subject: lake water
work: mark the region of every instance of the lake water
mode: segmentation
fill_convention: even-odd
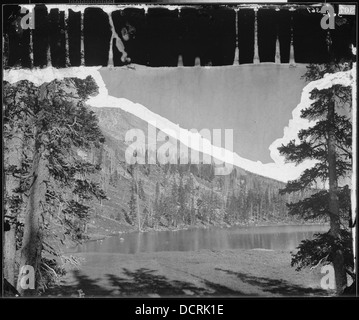
[[[205,229],[194,228],[186,230],[170,231],[133,232],[110,237],[103,240],[89,242],[77,247],[74,251],[79,252],[116,253],[124,253],[131,254],[143,252],[170,251],[196,251],[202,249],[209,249],[213,250],[226,249],[260,249],[283,250],[292,250],[296,248],[303,239],[311,239],[315,233],[324,232],[328,231],[328,226],[322,225],[313,225],[301,226],[277,226],[220,228],[216,227]]]

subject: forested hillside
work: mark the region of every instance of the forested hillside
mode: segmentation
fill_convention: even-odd
[[[98,218],[104,217],[116,220],[121,226],[120,230],[127,229],[145,230],[151,228],[159,229],[205,225],[227,225],[257,223],[293,222],[296,218],[288,216],[286,203],[300,199],[304,194],[279,195],[279,189],[283,188],[285,184],[281,182],[254,174],[237,167],[229,175],[221,176],[215,175],[215,164],[203,164],[203,155],[200,155],[200,164],[180,164],[180,158],[177,164],[144,164],[128,165],[125,160],[125,151],[128,146],[125,142],[125,133],[132,128],[137,128],[147,133],[147,123],[131,114],[117,108],[93,108],[99,119],[99,124],[105,137],[105,142],[102,148],[85,155],[94,162],[101,165],[102,171],[98,178],[109,199],[95,204],[94,209]],[[142,150],[146,160],[155,155],[151,141],[147,150]],[[111,229],[117,225],[113,224],[107,228]],[[93,219],[93,228],[96,224],[96,219]]]
[[[77,157],[101,170],[95,170],[89,175],[105,193],[107,197],[84,198],[80,200],[89,207],[86,217],[77,219],[72,226],[81,238],[101,236],[124,231],[137,230],[180,228],[191,226],[216,225],[227,226],[237,224],[260,223],[293,222],[294,217],[288,217],[286,203],[298,200],[304,194],[279,195],[279,189],[284,188],[284,183],[254,174],[237,167],[228,175],[220,176],[215,175],[215,164],[204,164],[201,153],[199,164],[178,164],[160,164],[158,160],[153,164],[148,164],[148,159],[157,156],[151,140],[147,149],[138,150],[146,158],[146,164],[127,164],[125,158],[125,152],[129,145],[125,141],[126,132],[134,127],[148,133],[148,122],[118,108],[95,108],[85,107],[98,118],[100,128],[104,137],[104,143],[92,147],[85,151],[79,147],[76,151]],[[20,206],[26,196],[26,192],[22,188],[26,188],[25,184],[30,182],[28,178],[16,178],[18,173],[28,173],[31,155],[29,143],[21,143],[13,137],[4,142],[8,151],[5,164],[8,171],[7,187],[13,206]],[[23,81],[13,84],[6,83],[5,93],[15,100],[5,100],[10,105],[14,103],[29,103],[22,107],[31,111],[31,97],[51,86],[63,87],[66,93],[76,90],[79,95],[65,98],[72,103],[77,103],[88,89],[83,81],[67,79],[38,87],[27,81]],[[28,118],[12,114],[19,128],[16,134],[24,135],[23,129],[29,130]],[[21,230],[24,213],[23,207],[19,213],[18,222]],[[12,189],[12,185],[20,184],[21,188]],[[17,158],[16,151],[21,155],[21,159]],[[75,195],[75,200],[80,199]]]

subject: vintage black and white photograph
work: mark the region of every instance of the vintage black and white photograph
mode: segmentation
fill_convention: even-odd
[[[51,298],[280,298],[287,297],[324,298],[357,296],[357,165],[357,73],[357,4],[331,3],[212,1],[157,1],[153,3],[73,0],[66,3],[3,4],[3,76],[2,151],[3,155],[2,296],[15,299],[24,297]],[[164,318],[171,311],[165,307],[154,310],[140,303],[133,314],[157,314]],[[204,313],[196,308],[181,311]]]

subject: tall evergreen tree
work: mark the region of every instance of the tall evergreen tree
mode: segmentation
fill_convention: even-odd
[[[348,229],[349,211],[350,205],[349,188],[344,182],[351,175],[352,127],[350,116],[346,115],[344,110],[351,110],[351,88],[340,85],[334,85],[328,88],[320,90],[316,89],[312,90],[311,95],[313,103],[301,112],[301,117],[310,120],[314,120],[313,125],[307,129],[300,130],[298,135],[299,143],[293,140],[279,148],[280,153],[285,156],[287,161],[299,164],[308,159],[317,161],[312,167],[305,170],[297,180],[289,181],[281,193],[293,193],[308,189],[312,191],[312,195],[300,201],[288,204],[289,213],[299,215],[307,219],[322,217],[330,219],[330,229],[328,233],[322,234],[317,234],[313,240],[306,240],[302,242],[297,253],[292,258],[292,265],[297,266],[297,270],[306,267],[316,266],[320,263],[333,264],[335,274],[336,288],[337,293],[341,294],[347,285],[347,273],[353,275],[353,260],[350,236]],[[308,81],[320,80],[326,73],[333,73],[349,69],[347,64],[328,63],[323,65],[310,65],[304,77]],[[318,191],[315,187],[319,181],[324,187]]]
[[[131,222],[132,225],[134,225],[136,221],[137,213],[137,205],[136,186],[134,182],[131,183],[130,192],[130,198],[128,202],[129,210],[129,218]]]
[[[154,204],[153,202],[154,220],[155,224],[157,225],[161,216],[160,207],[160,187],[159,182],[156,182],[155,197]]]
[[[26,142],[26,161],[21,162],[26,165],[26,170],[17,171],[20,184],[15,193],[23,195],[24,206],[20,210],[24,217],[23,235],[21,239],[21,250],[19,266],[18,291],[24,295],[32,295],[37,294],[39,287],[47,285],[42,283],[49,269],[52,273],[57,266],[54,260],[47,257],[59,257],[62,251],[56,248],[67,236],[74,241],[81,241],[83,232],[86,228],[86,221],[89,217],[89,206],[84,204],[84,200],[88,201],[93,197],[100,199],[107,198],[97,183],[91,181],[91,176],[101,169],[97,166],[80,157],[78,151],[87,152],[93,147],[97,148],[103,143],[104,139],[98,126],[98,121],[94,113],[85,106],[84,99],[98,90],[93,78],[89,77],[81,82],[71,79],[57,80],[42,85],[36,89],[29,84],[24,88],[19,88],[17,84],[7,89],[16,91],[24,90],[33,98],[23,105],[23,113],[29,117],[19,117],[11,111],[16,101],[5,101],[5,112],[8,116],[8,121],[26,124],[22,126],[23,142]],[[21,285],[24,265],[33,267],[35,274],[35,288],[24,289]],[[11,150],[12,146],[11,131],[6,142]],[[34,91],[38,92],[33,96]]]
[[[183,181],[183,176],[184,175],[180,174],[180,183],[178,189],[178,205],[179,203],[178,215],[181,222],[184,222],[187,211],[187,196],[185,187]]]
[[[32,113],[38,92],[38,88],[26,81],[21,81],[15,86],[6,82],[4,83],[3,100],[3,123],[4,169],[3,173],[4,189],[4,201],[5,217],[4,224],[7,228],[4,237],[4,277],[12,286],[16,286],[15,281],[15,259],[17,247],[18,229],[24,225],[20,221],[20,216],[24,208],[26,200],[24,193],[26,187],[30,181],[31,177],[29,174],[31,163],[32,117]]]
[[[170,223],[176,227],[177,227],[178,219],[178,186],[175,178],[174,176],[171,192],[170,198],[169,196],[168,201],[168,207],[169,205],[168,212],[169,210],[168,215],[172,217],[172,222]]]
[[[138,184],[138,194],[140,199],[144,201],[146,200],[146,197],[143,186],[143,180],[141,179],[139,179]]]
[[[186,200],[188,202],[187,205],[186,215],[185,220],[187,224],[193,224],[195,221],[195,210],[194,201],[195,197],[194,192],[195,192],[194,181],[193,175],[189,173],[189,175],[184,188],[185,188]]]
[[[237,199],[234,193],[234,191],[232,191],[232,194],[228,197],[227,201],[227,205],[226,212],[227,212],[226,217],[226,222],[228,223],[232,223],[234,222],[237,208]]]

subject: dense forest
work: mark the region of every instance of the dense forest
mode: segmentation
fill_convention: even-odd
[[[237,224],[260,223],[266,223],[304,221],[288,215],[286,203],[303,198],[303,192],[287,195],[280,195],[278,190],[286,185],[278,181],[251,173],[235,166],[230,174],[223,176],[215,175],[215,164],[204,163],[202,154],[198,164],[180,164],[180,158],[177,164],[162,164],[158,162],[154,164],[127,164],[124,156],[127,146],[124,140],[126,130],[132,126],[145,130],[148,124],[121,109],[101,108],[94,110],[99,118],[99,124],[105,137],[105,142],[101,148],[92,151],[85,156],[89,159],[102,167],[102,172],[96,177],[109,198],[94,205],[97,217],[103,217],[115,220],[121,225],[120,229],[143,230],[154,229],[178,228],[191,226],[216,225],[228,226]],[[155,150],[148,149],[137,152],[142,152],[145,159],[154,156]],[[96,232],[97,227],[90,225],[90,231]],[[310,195],[310,190],[305,192]]]

